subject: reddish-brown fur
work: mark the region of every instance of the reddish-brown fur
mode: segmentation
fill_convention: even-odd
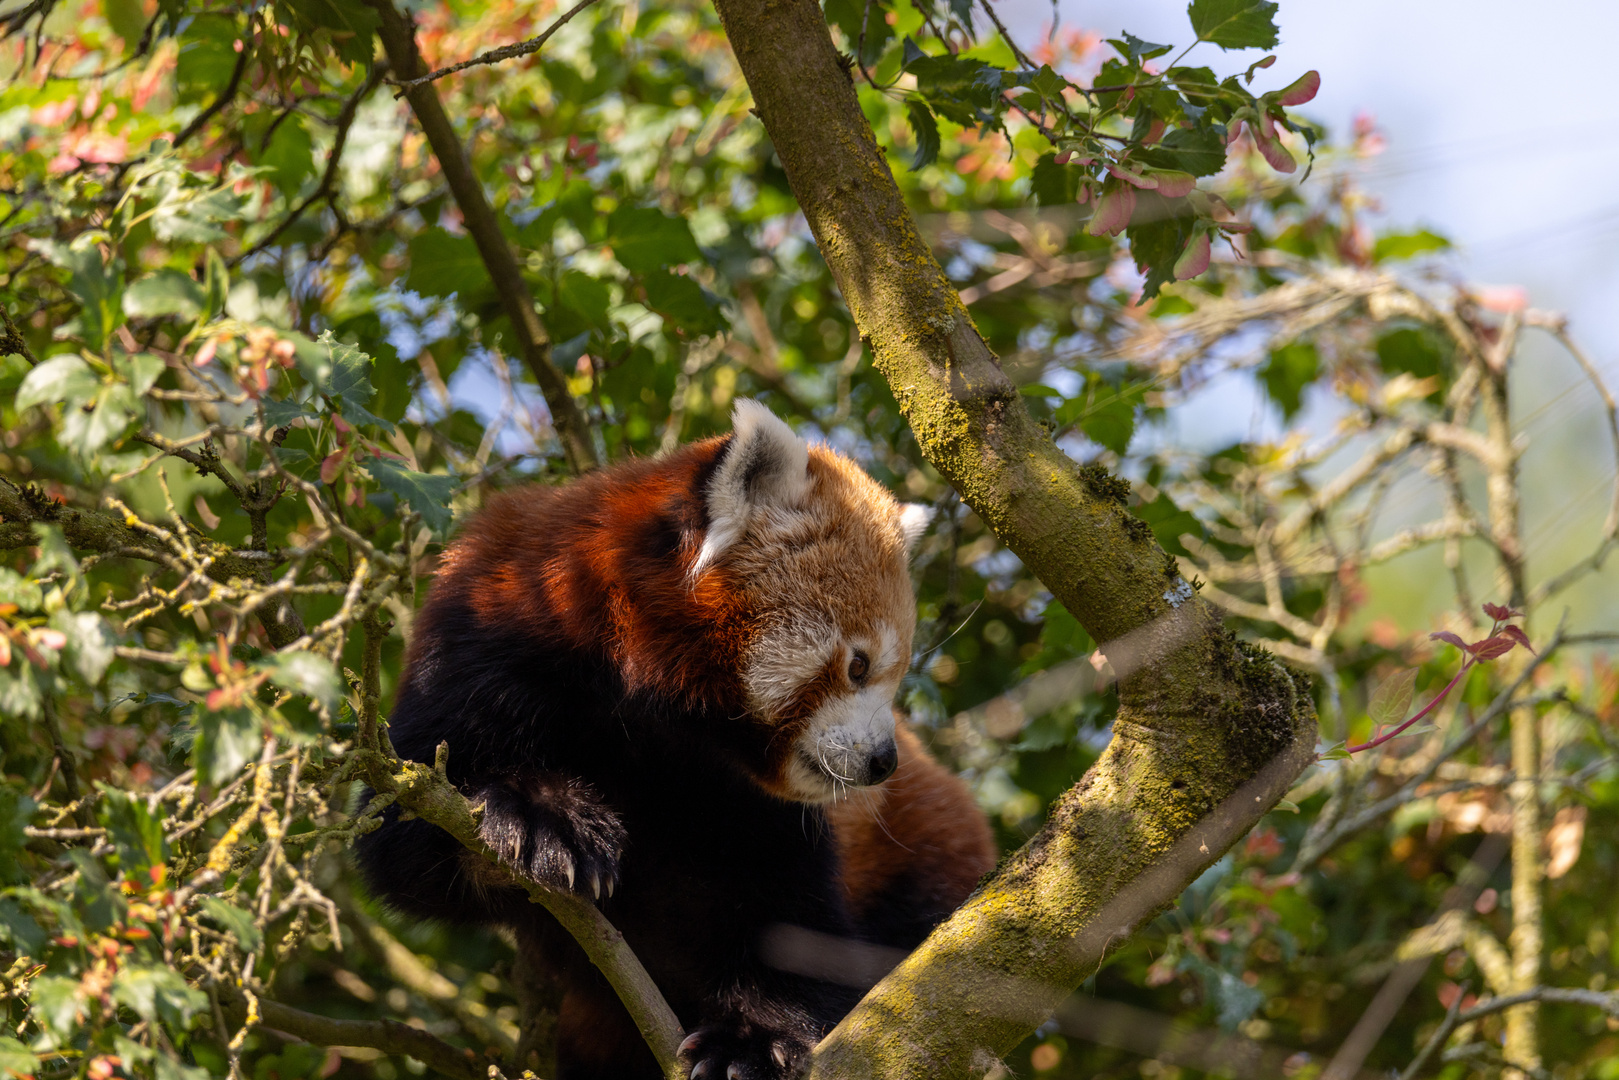
[[[707,573],[694,585],[686,576],[702,534],[699,505],[690,497],[725,441],[712,438],[668,459],[632,462],[560,487],[530,486],[499,494],[445,556],[438,579],[463,585],[480,618],[538,640],[598,651],[622,672],[628,692],[649,693],[685,706],[738,707],[741,658],[748,636],[749,613],[723,567]],[[654,531],[660,516],[680,523],[677,535]],[[647,547],[648,531],[669,543],[665,550]]]
[[[930,755],[915,732],[901,721],[896,729],[901,761],[894,775],[877,787],[857,792],[826,809],[840,861],[842,885],[852,913],[861,923],[871,920],[898,889],[908,890],[938,913],[952,911],[996,864],[997,850],[990,826],[973,800],[967,785]]]
[[[698,1040],[687,1051],[725,1076],[728,1061],[777,1080],[859,996],[851,988],[772,968],[757,951],[762,934],[777,923],[908,948],[965,898],[995,858],[988,827],[964,785],[930,757],[909,728],[886,733],[887,702],[909,663],[914,607],[906,569],[907,543],[900,505],[854,463],[824,447],[782,447],[795,436],[772,418],[777,453],[758,458],[764,468],[792,462],[792,495],[770,502],[779,489],[763,482],[756,516],[694,574],[712,528],[714,475],[747,462],[734,438],[709,439],[655,460],[624,463],[561,486],[528,486],[494,497],[444,556],[430,597],[418,619],[390,730],[401,756],[425,762],[447,741],[450,778],[486,809],[480,828],[517,874],[597,898]],[[568,988],[559,1027],[559,1076],[608,1079],[657,1073],[624,1013],[576,945],[500,873],[493,873],[430,825],[392,815],[357,845],[372,886],[403,908],[428,917],[511,926],[526,953],[557,970]],[[891,752],[881,773],[828,773],[807,785],[804,743],[831,730],[898,748],[898,769],[880,786],[848,789],[895,768]],[[868,652],[869,673],[850,670],[856,651]]]

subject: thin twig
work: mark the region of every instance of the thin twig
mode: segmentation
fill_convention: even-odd
[[[575,6],[562,14],[539,35],[521,42],[496,48],[479,54],[473,58],[450,66],[437,69],[425,75],[407,80],[388,80],[390,84],[400,88],[396,97],[403,96],[404,92],[478,65],[493,64],[537,53],[551,37],[575,16],[598,1],[596,0],[581,0]]]

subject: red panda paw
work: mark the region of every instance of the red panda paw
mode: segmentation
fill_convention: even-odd
[[[562,890],[571,890],[596,900],[614,894],[619,880],[619,866],[626,839],[625,829],[616,814],[598,800],[588,786],[576,780],[551,776],[533,776],[495,781],[468,796],[475,805],[481,803],[480,835],[510,871],[539,884]]]
[[[689,1069],[689,1080],[784,1080],[797,1074],[812,1045],[796,1035],[764,1030],[745,1021],[739,1023],[703,1025],[688,1034],[678,1049],[677,1059]]]

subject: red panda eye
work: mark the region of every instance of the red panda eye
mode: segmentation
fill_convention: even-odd
[[[848,673],[851,681],[858,682],[863,680],[868,670],[868,661],[864,653],[856,652],[849,663]]]

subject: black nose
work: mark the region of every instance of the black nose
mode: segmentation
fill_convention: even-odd
[[[897,745],[890,741],[873,750],[868,760],[868,783],[873,784],[879,783],[891,776],[897,768],[898,760]]]

